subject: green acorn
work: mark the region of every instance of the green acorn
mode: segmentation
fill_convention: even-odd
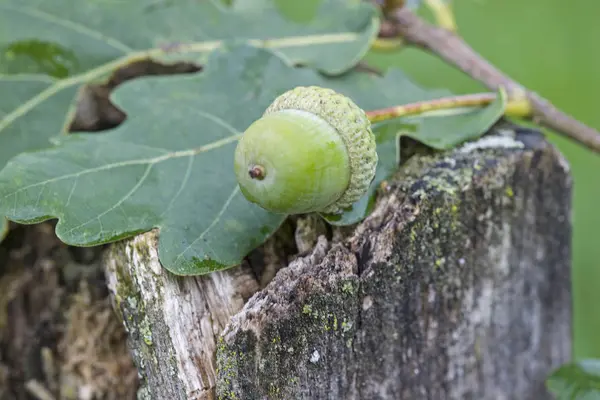
[[[327,214],[339,214],[360,199],[367,190],[374,177],[378,160],[374,135],[371,129],[371,124],[364,111],[349,98],[330,89],[311,86],[307,87],[297,87],[279,96],[267,109],[261,118],[251,124],[241,137],[235,152],[234,168],[241,192],[250,201],[273,213],[300,214],[315,212]]]

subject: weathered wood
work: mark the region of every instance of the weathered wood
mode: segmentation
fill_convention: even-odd
[[[130,349],[141,376],[141,388],[137,396],[141,399],[167,399],[171,400],[188,399],[213,399],[216,381],[215,356],[218,335],[232,316],[239,311],[250,296],[260,288],[251,270],[246,267],[237,268],[200,277],[178,277],[161,268],[157,251],[157,234],[153,231],[114,245],[106,255],[105,267],[108,286],[112,294],[114,307],[118,312],[128,332]]]
[[[571,180],[568,165],[559,153],[534,131],[495,130],[492,135],[444,154],[412,156],[383,189],[372,215],[350,232],[333,231],[335,240],[322,235],[312,252],[280,270],[264,289],[259,290],[251,272],[242,268],[198,278],[175,278],[158,267],[155,236],[143,235],[114,247],[107,259],[107,274],[130,335],[133,353],[145,379],[149,399],[205,398],[247,399],[548,399],[543,381],[550,370],[571,358],[571,220]],[[151,344],[144,344],[143,332],[152,333]],[[206,327],[211,315],[217,322],[211,330]]]

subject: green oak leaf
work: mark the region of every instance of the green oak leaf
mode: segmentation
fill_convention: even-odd
[[[138,59],[148,56],[159,58],[179,53],[183,58],[194,61],[203,59],[208,52],[221,45],[224,40],[238,40],[275,49],[291,62],[305,64],[330,74],[342,73],[356,64],[368,50],[378,31],[379,19],[376,6],[364,2],[354,3],[337,0],[322,0],[309,20],[298,22],[282,13],[275,0],[247,0],[234,2],[229,8],[216,0],[191,0],[144,2],[113,2],[99,1],[81,2],[74,7],[72,1],[60,0],[49,2],[38,0],[0,0],[0,74],[40,74],[63,78],[85,73],[94,75],[97,68],[120,59]]]
[[[216,1],[183,0],[175,2],[81,2],[74,7],[72,1],[0,0],[0,169],[13,156],[21,152],[46,147],[49,138],[67,129],[70,110],[76,100],[79,88],[83,84],[103,79],[118,68],[140,59],[201,61],[225,40],[236,40],[274,49],[291,63],[300,63],[330,74],[342,73],[355,65],[367,51],[378,30],[379,22],[375,7],[369,4],[350,4],[334,0],[322,1],[313,18],[303,23],[292,22],[281,14],[270,0],[247,0],[228,9]]]
[[[257,119],[278,95],[297,86],[317,85],[331,88],[350,97],[366,110],[439,97],[443,92],[423,90],[410,81],[401,71],[393,70],[382,77],[355,71],[335,77],[326,77],[309,68],[294,68],[271,50],[243,45],[230,45],[212,53],[202,72],[196,74],[140,78],[123,84],[113,92],[112,101],[129,115],[123,124],[112,131],[91,135],[85,133],[56,136],[51,148],[23,153],[13,158],[0,173],[0,213],[17,222],[32,223],[58,217],[56,232],[61,240],[70,245],[87,246],[114,241],[155,228],[160,229],[159,254],[162,265],[173,273],[182,275],[201,274],[236,265],[273,232],[287,216],[269,213],[247,201],[239,192],[233,169],[233,155],[237,139],[250,124]],[[380,143],[383,159],[388,160],[392,150],[388,138]]]
[[[75,97],[77,88],[71,87],[58,92],[51,101],[43,101],[35,108],[25,111],[25,105],[32,98],[43,92],[53,85],[54,79],[43,75],[38,75],[25,77],[20,75],[4,76],[0,75],[0,170],[11,157],[24,151],[41,148],[48,145],[48,138],[62,131],[66,115],[70,104]],[[0,214],[0,231],[6,233],[8,224]],[[13,123],[13,116],[19,115]],[[27,118],[19,118],[25,114]],[[0,235],[0,242],[4,236]]]
[[[600,399],[600,359],[586,359],[563,365],[551,373],[546,382],[548,389],[557,396],[558,400],[593,400]]]
[[[70,0],[0,0],[0,169],[16,154],[48,146],[50,137],[68,130],[71,114],[81,85],[104,79],[118,68],[147,57],[159,61],[181,61],[202,62],[210,52],[227,40],[236,40],[274,49],[291,63],[300,63],[330,74],[342,73],[355,65],[367,51],[379,28],[379,21],[375,7],[367,3],[355,4],[335,0],[315,1],[312,14],[299,23],[282,13],[277,3],[271,0],[239,0],[230,8],[217,1],[194,0],[143,2],[79,2],[75,8]],[[0,215],[0,232],[6,232],[6,223]]]

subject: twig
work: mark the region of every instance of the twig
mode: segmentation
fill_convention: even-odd
[[[445,29],[434,26],[426,22],[407,9],[403,8],[397,10],[388,16],[395,24],[398,32],[407,45],[414,45],[429,51],[486,85],[489,89],[496,90],[501,86],[505,88],[510,98],[526,97],[530,102],[533,113],[532,118],[534,122],[551,129],[582,144],[596,152],[600,153],[600,132],[586,125],[558,109],[547,100],[516,82],[492,65],[455,34]]]

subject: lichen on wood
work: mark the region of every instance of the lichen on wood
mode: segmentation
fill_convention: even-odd
[[[373,213],[344,242],[331,244],[323,235],[310,257],[299,259],[278,273],[266,288],[253,296],[225,329],[218,350],[219,376],[217,390],[219,399],[448,399],[548,398],[543,382],[550,370],[570,359],[571,327],[570,272],[570,232],[571,180],[566,162],[559,153],[534,131],[496,130],[495,134],[447,153],[410,159],[388,183]]]
[[[181,277],[171,274],[160,265],[157,252],[157,232],[153,231],[116,244],[107,252],[105,264],[108,286],[111,291],[114,305],[128,332],[130,349],[141,376],[142,385],[137,397],[144,399],[212,399],[216,382],[215,355],[218,335],[228,322],[230,317],[240,310],[244,303],[259,287],[251,271],[243,267],[235,268],[199,277]]]

